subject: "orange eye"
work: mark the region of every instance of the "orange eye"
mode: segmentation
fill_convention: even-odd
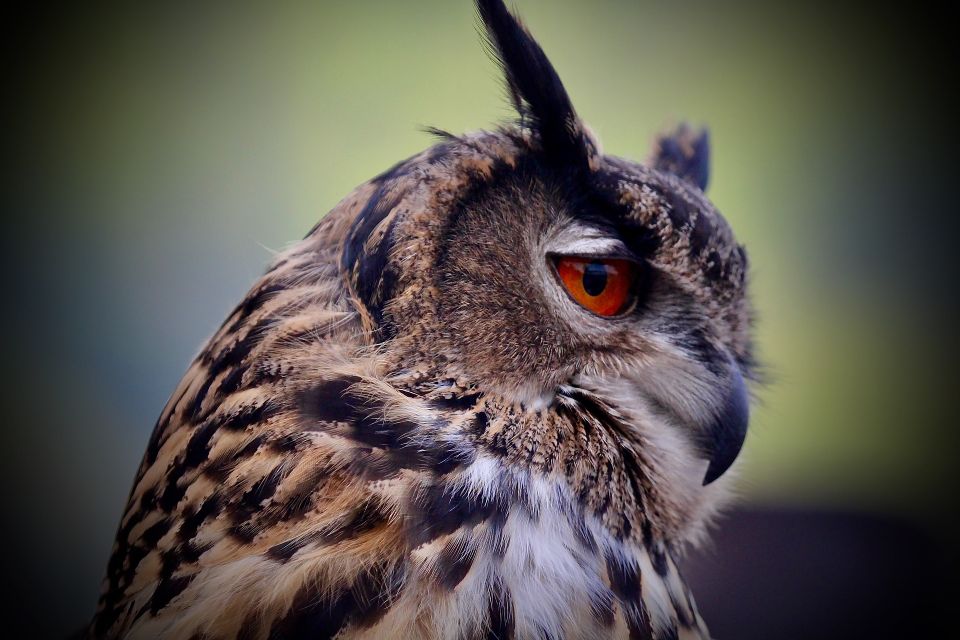
[[[556,257],[556,266],[560,279],[567,291],[576,302],[593,313],[603,316],[614,316],[626,311],[633,301],[633,285],[638,267],[633,261],[621,259],[570,257]]]

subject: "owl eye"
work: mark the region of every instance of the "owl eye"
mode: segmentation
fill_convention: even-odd
[[[578,304],[597,315],[609,317],[624,313],[632,306],[636,298],[634,286],[639,266],[634,261],[624,259],[559,256],[555,258],[556,270],[560,280],[567,292]]]

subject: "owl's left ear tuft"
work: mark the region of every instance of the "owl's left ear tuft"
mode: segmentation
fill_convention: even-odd
[[[695,130],[688,125],[683,123],[670,132],[660,135],[655,142],[649,163],[652,167],[675,175],[705,191],[709,180],[710,150],[709,135],[706,129]]]
[[[560,78],[542,49],[520,21],[508,11],[502,0],[477,0],[477,9],[485,28],[491,51],[504,71],[510,96],[520,116],[521,126],[529,128],[536,134],[548,161],[585,166],[592,165],[599,150],[596,142],[579,120]]]

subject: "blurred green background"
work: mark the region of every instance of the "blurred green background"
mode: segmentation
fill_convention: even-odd
[[[7,224],[8,295],[5,394],[5,536],[15,553],[6,569],[19,576],[10,599],[38,635],[61,635],[81,624],[92,610],[121,509],[154,420],[193,354],[279,249],[298,238],[353,187],[432,142],[418,127],[430,125],[456,132],[488,127],[510,116],[495,67],[482,50],[469,1],[358,2],[178,4],[136,9],[81,6],[7,13],[5,42],[13,110],[7,119],[13,153],[7,174],[13,185]],[[745,504],[876,514],[909,522],[943,540],[952,537],[953,503],[945,489],[956,474],[956,417],[946,406],[959,387],[952,353],[955,312],[950,184],[956,51],[946,32],[954,17],[934,12],[819,4],[522,0],[516,5],[558,69],[581,115],[592,125],[609,153],[642,160],[656,131],[683,118],[710,127],[714,152],[710,194],[751,254],[760,356],[771,375],[752,420],[741,484]]]

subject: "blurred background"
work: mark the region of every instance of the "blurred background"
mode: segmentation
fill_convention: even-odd
[[[772,379],[753,415],[741,483],[743,498],[710,547],[689,557],[687,569],[702,611],[717,638],[890,637],[905,624],[914,638],[933,635],[955,563],[957,417],[951,405],[960,387],[956,359],[955,219],[957,20],[947,7],[749,3],[523,0],[515,3],[563,77],[575,105],[613,154],[642,160],[656,131],[683,118],[710,127],[714,151],[710,195],[750,251],[760,353]],[[484,56],[469,0],[353,2],[164,4],[150,8],[110,7],[86,3],[60,8],[3,8],[6,172],[3,415],[3,537],[9,629],[26,629],[25,637],[64,637],[90,617],[126,494],[155,419],[194,354],[277,251],[298,238],[353,187],[433,141],[417,127],[430,125],[456,132],[488,127],[510,116],[495,65]]]

